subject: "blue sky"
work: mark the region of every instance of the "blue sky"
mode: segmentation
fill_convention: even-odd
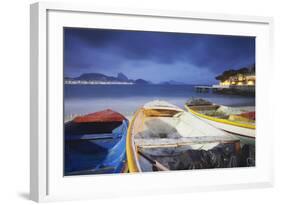
[[[85,73],[101,73],[112,76],[116,76],[120,71],[131,79],[136,79],[141,78],[156,83],[172,80],[192,84],[208,84],[216,82],[215,77],[228,69],[236,69],[256,63],[255,62],[255,37],[232,36],[172,33],[162,32],[130,31],[96,29],[64,28],[64,75],[68,77],[75,77]]]

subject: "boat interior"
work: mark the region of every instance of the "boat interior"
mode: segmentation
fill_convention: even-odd
[[[239,144],[239,142],[231,142],[233,143],[219,143],[212,148],[207,150],[198,148],[199,149],[192,148],[188,146],[173,147],[149,148],[139,148],[138,151],[139,157],[139,161],[142,171],[158,171],[181,170],[200,169],[217,168],[236,167],[239,159],[239,155],[240,151],[237,150],[237,143]]]
[[[112,173],[123,168],[125,163],[125,152],[124,148],[126,141],[126,137],[127,121],[119,122],[112,123],[108,122],[98,123],[71,123],[65,125],[66,138],[65,143],[64,150],[65,175],[78,175],[106,173]],[[124,162],[122,161],[124,157]],[[116,155],[118,156],[116,159]]]
[[[134,122],[134,131],[133,129],[134,141],[138,154],[138,160],[142,171],[155,171],[176,170],[198,168],[207,166],[199,162],[203,155],[213,150],[223,147],[228,150],[232,149],[234,154],[236,154],[240,151],[239,142],[236,138],[231,137],[223,132],[214,128],[208,124],[204,123],[185,111],[164,109],[146,109],[139,113]],[[193,157],[198,158],[197,163],[202,164],[197,166],[188,161],[184,162],[185,154],[191,155]],[[216,165],[209,165],[210,168]],[[208,133],[204,131],[208,129]],[[223,167],[227,165],[220,165]]]
[[[65,125],[65,140],[66,144],[71,150],[76,151],[83,153],[106,152],[114,146],[123,136],[125,132],[126,134],[127,125],[125,121],[121,122],[117,122],[87,123],[75,123],[71,122]]]
[[[216,105],[201,105],[199,106],[191,106],[190,108],[195,111],[205,115],[222,119],[226,119],[232,121],[246,123],[254,124],[255,122],[254,118],[246,114],[249,113],[253,113],[255,112],[250,112],[245,110],[233,107],[222,106]]]
[[[65,123],[64,127],[65,135],[80,135],[91,134],[95,134],[112,133],[112,131],[121,125],[122,125],[122,122],[117,122],[119,121],[113,122],[100,122],[80,123],[76,123],[72,121]]]

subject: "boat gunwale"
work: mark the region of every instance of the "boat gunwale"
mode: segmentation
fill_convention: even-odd
[[[252,129],[254,130],[256,128],[255,125],[246,124],[237,122],[229,121],[231,120],[217,118],[206,115],[198,112],[193,109],[192,108],[185,104],[185,108],[191,113],[199,117],[200,117],[213,121],[220,123],[226,124],[234,126],[242,127],[243,128]],[[195,105],[194,107],[196,107]]]
[[[132,135],[133,127],[135,120],[138,115],[143,109],[144,108],[139,108],[135,113],[130,123],[127,131],[126,144],[126,149],[127,161],[128,169],[130,173],[135,172],[141,172],[140,166],[139,165],[137,161],[136,150],[136,148],[134,144],[134,140],[131,138],[133,137]]]

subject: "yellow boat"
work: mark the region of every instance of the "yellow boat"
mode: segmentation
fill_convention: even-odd
[[[218,128],[234,134],[251,138],[255,139],[255,110],[248,111],[250,110],[240,108],[230,107],[214,104],[205,100],[201,99],[192,99],[185,104],[186,109],[192,114],[197,117],[210,124]]]
[[[217,148],[221,149],[221,146],[223,146],[222,150],[233,150],[233,153],[238,153],[240,150],[240,142],[238,138],[228,133],[214,127],[208,124],[180,108],[165,101],[153,101],[146,104],[136,111],[130,123],[127,134],[126,150],[129,172],[163,171],[185,169],[209,168],[207,167],[215,168],[208,165],[205,166],[197,163],[187,166],[192,154],[202,154],[204,151],[213,150],[215,154]],[[227,166],[229,166],[220,164],[216,168]],[[192,153],[193,149],[198,151],[196,153]]]

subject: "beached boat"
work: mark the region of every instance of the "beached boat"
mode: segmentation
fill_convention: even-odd
[[[185,104],[186,109],[193,115],[198,117],[208,123],[216,127],[226,131],[232,133],[247,137],[255,138],[255,111],[253,110],[230,107],[219,105],[209,102],[203,99],[192,99]]]
[[[128,123],[128,121],[122,114],[109,110],[102,111],[74,118],[72,121],[65,123],[65,175],[76,175],[95,174],[118,173],[127,171],[126,154],[125,148],[126,144],[126,138]]]
[[[208,124],[189,113],[181,109],[176,106],[164,101],[153,101],[146,104],[135,113],[128,129],[126,147],[127,157],[129,172],[162,171],[210,168],[233,167],[238,166],[236,162],[238,154],[241,148],[239,139],[227,133]]]

